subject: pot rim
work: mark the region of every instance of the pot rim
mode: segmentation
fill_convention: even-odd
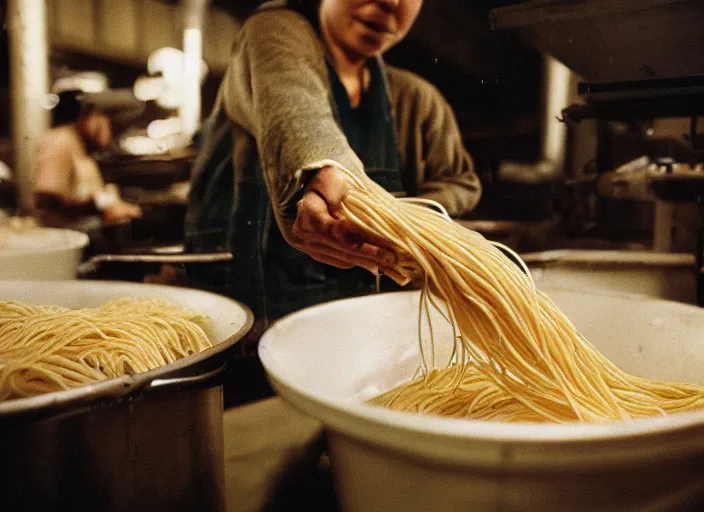
[[[610,250],[589,250],[559,249],[532,253],[525,253],[520,255],[527,265],[535,267],[566,266],[583,268],[610,267],[619,269],[630,268],[677,268],[694,269],[695,259],[693,254],[685,253],[658,253],[650,251]]]
[[[0,421],[27,414],[38,413],[56,413],[99,403],[106,404],[125,399],[139,391],[147,388],[152,381],[179,377],[187,374],[197,366],[203,366],[196,375],[211,372],[212,366],[223,363],[216,360],[218,356],[232,347],[236,342],[240,341],[253,325],[254,317],[250,308],[239,302],[224,296],[201,290],[173,286],[115,281],[16,281],[0,280],[2,286],[31,286],[37,288],[44,286],[79,289],[87,285],[111,288],[118,292],[138,289],[148,293],[137,294],[133,296],[152,296],[149,291],[154,290],[153,296],[166,297],[186,293],[237,307],[245,314],[245,320],[236,331],[204,351],[186,357],[147,372],[100,381],[63,391],[48,393],[26,398],[14,399],[0,402]],[[207,315],[207,311],[202,312]]]
[[[298,385],[288,369],[278,362],[270,347],[278,330],[287,330],[287,326],[300,311],[276,321],[264,334],[259,346],[259,355],[269,377],[280,394],[294,405],[320,420],[328,426],[354,437],[389,441],[389,431],[411,436],[423,436],[446,442],[468,441],[502,443],[509,443],[513,445],[550,445],[554,448],[564,445],[577,445],[587,443],[606,443],[610,445],[617,441],[646,441],[651,452],[655,451],[649,441],[653,436],[676,433],[683,434],[696,429],[704,434],[704,410],[679,413],[663,417],[640,418],[635,420],[620,420],[603,423],[548,424],[536,423],[515,423],[451,418],[394,411],[364,403],[355,397],[343,399]],[[638,301],[656,300],[660,302],[674,304],[678,308],[701,312],[700,308],[687,304],[651,298],[636,294],[598,290],[581,291],[565,287],[550,287],[554,291],[562,291],[609,297],[626,297]],[[314,306],[301,311],[324,310],[336,302],[361,301],[370,297],[358,297]],[[417,294],[419,291],[391,292],[398,294]],[[360,435],[360,428],[367,433],[365,437]],[[378,294],[371,297],[377,297],[389,294]],[[704,435],[701,441],[704,449]]]

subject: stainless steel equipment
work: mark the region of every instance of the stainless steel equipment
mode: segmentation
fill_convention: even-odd
[[[151,285],[87,281],[22,282],[0,281],[0,300],[14,299],[32,303],[56,304],[71,308],[95,306],[116,297],[135,296],[161,297],[207,314],[211,319],[210,338],[215,344],[212,348],[149,372],[101,382],[67,391],[0,403],[0,451],[3,463],[0,472],[0,510],[76,509],[129,511],[224,510],[222,388],[218,379],[234,345],[252,326],[252,314],[247,308],[229,299],[202,291]]]
[[[702,172],[692,172],[704,162],[703,139],[698,130],[698,118],[704,115],[704,42],[700,28],[704,19],[704,2],[693,0],[534,0],[492,11],[491,20],[495,28],[514,30],[538,48],[560,60],[586,80],[577,87],[583,100],[563,110],[563,117],[571,127],[585,119],[596,120],[596,147],[593,163],[595,173],[582,175],[568,183],[568,190],[577,199],[569,224],[609,237],[627,238],[647,244],[657,251],[692,251],[696,257],[698,303],[704,306],[704,229],[704,207],[698,221],[687,213],[688,208],[674,203],[703,203]],[[655,135],[654,122],[666,118],[689,118],[689,133],[683,136],[679,129],[663,129],[664,137]],[[677,230],[687,245],[677,249],[672,241]],[[674,219],[678,210],[686,210],[678,227]]]
[[[704,39],[701,35],[701,27],[704,20],[704,3],[698,0],[534,0],[493,10],[490,20],[495,29],[514,29],[520,32],[521,36],[541,50],[552,55],[588,81],[626,81],[656,77],[677,77],[701,74]]]

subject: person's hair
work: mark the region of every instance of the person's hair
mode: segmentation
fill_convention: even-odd
[[[289,0],[288,3],[292,9],[299,9],[303,10],[310,9],[316,10],[319,9],[322,2],[322,0]]]
[[[75,90],[65,91],[58,94],[59,100],[57,104],[52,110],[52,118],[54,126],[59,126],[76,122],[82,116],[82,106],[80,100],[81,91]]]

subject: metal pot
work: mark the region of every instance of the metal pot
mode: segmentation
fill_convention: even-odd
[[[233,346],[252,326],[252,314],[246,307],[227,298],[205,292],[164,286],[92,281],[36,282],[0,281],[0,300],[12,299],[32,303],[55,304],[71,308],[96,306],[116,297],[161,297],[210,315],[212,348],[149,372],[105,381],[67,391],[0,403],[0,451],[3,461],[0,471],[0,510],[71,509],[81,507],[93,510],[209,510],[224,510],[222,387],[219,379]]]

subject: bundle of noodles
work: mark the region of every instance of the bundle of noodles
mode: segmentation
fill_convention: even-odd
[[[160,299],[118,299],[95,308],[71,310],[55,306],[37,306],[14,302],[0,302],[0,400],[12,399],[72,388],[96,381],[143,372],[168,364],[212,346],[204,330],[206,317]]]
[[[431,325],[431,346],[426,348],[420,339],[422,376],[374,399],[370,403],[400,410],[451,416],[509,421],[595,422],[656,415],[704,407],[704,388],[691,385],[648,381],[625,373],[613,365],[592,346],[545,294],[537,290],[532,280],[493,244],[477,233],[462,227],[426,207],[396,199],[367,178],[360,178],[348,173],[354,185],[342,204],[342,215],[363,229],[386,240],[399,256],[396,271],[407,280],[421,278],[425,283],[421,295],[419,326],[423,319],[429,320],[430,307],[436,308],[455,329],[454,365],[449,362],[444,368],[434,369],[434,344]]]

